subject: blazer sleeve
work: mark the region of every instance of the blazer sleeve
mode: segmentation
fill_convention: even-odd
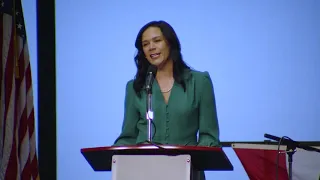
[[[135,100],[135,93],[133,87],[133,82],[131,79],[126,85],[125,97],[124,108],[124,116],[123,120],[121,133],[115,141],[113,145],[113,146],[130,145],[136,144],[136,139],[138,134],[137,123],[139,118],[139,114],[136,107],[134,102]]]
[[[198,146],[220,146],[219,133],[219,126],[218,122],[216,106],[214,90],[211,78],[208,72],[206,71],[200,80],[201,80],[200,100],[199,105],[199,137]]]

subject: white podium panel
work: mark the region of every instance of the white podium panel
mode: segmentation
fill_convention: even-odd
[[[114,155],[112,159],[112,180],[190,180],[191,170],[191,156],[189,155],[168,156],[164,155]]]

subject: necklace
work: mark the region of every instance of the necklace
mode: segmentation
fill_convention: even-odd
[[[166,93],[170,92],[173,86],[168,90],[166,91],[161,91],[162,93]]]
[[[165,91],[161,90],[162,93],[167,93],[171,91],[173,87],[174,83],[174,80],[170,89],[169,87],[169,89]]]

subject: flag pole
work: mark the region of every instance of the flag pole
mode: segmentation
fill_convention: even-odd
[[[13,46],[14,55],[13,55],[15,63],[15,76],[17,80],[20,76],[19,71],[19,56],[17,56],[18,51],[17,49],[18,45],[17,47],[17,41],[16,24],[16,0],[13,0],[13,17],[12,15],[13,19],[13,44],[14,48]]]

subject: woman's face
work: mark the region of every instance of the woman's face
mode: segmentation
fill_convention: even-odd
[[[154,27],[150,27],[146,29],[142,35],[142,43],[143,51],[147,60],[149,61],[149,63],[158,67],[165,64],[168,59],[169,53],[170,50],[167,42],[160,29],[161,28]]]

